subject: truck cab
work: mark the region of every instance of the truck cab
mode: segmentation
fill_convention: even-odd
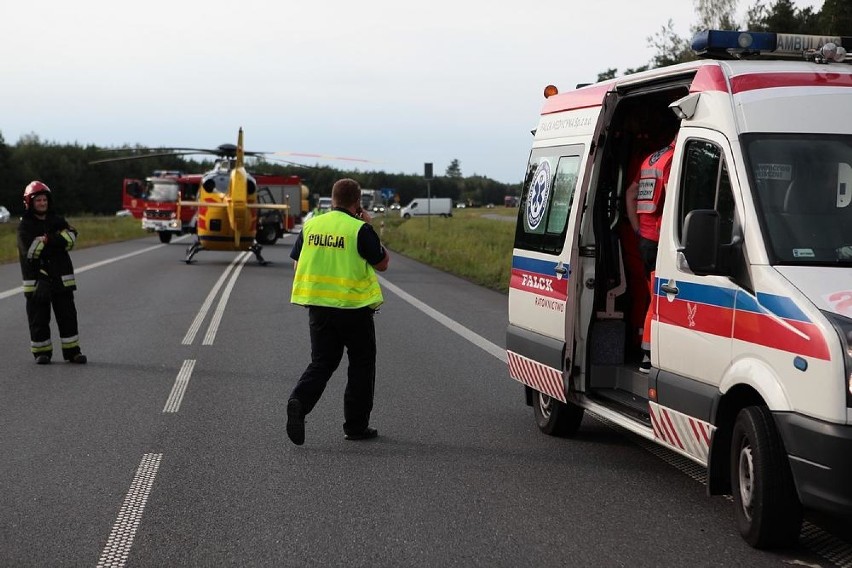
[[[508,305],[507,354],[510,376],[522,383],[539,429],[550,435],[577,436],[585,410],[688,458],[707,468],[709,493],[733,495],[738,529],[749,544],[762,548],[783,546],[797,539],[805,508],[849,516],[852,508],[852,306],[852,113],[841,111],[852,105],[852,67],[843,61],[852,39],[767,33],[709,31],[696,37],[694,48],[709,58],[639,73],[559,94],[549,87],[532,143],[516,227]],[[642,159],[674,141],[672,163],[663,198],[655,269],[649,282],[641,266],[636,235],[627,217],[626,189],[643,175]],[[643,374],[640,329],[650,305],[650,371]]]
[[[138,195],[139,202],[133,202],[134,208],[130,208],[131,212],[137,211],[142,204],[141,213],[142,228],[150,232],[156,232],[162,244],[169,243],[173,236],[195,232],[195,223],[197,216],[197,207],[179,207],[179,201],[190,201],[195,199],[201,179],[201,175],[186,175],[178,171],[157,170],[142,183],[136,180],[124,180],[125,196],[131,190]]]

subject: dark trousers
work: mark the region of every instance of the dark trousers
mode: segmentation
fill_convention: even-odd
[[[308,414],[320,399],[328,381],[339,365],[346,347],[348,357],[348,379],[344,397],[344,433],[359,433],[368,427],[373,404],[376,362],[376,346],[374,320],[374,312],[371,308],[345,309],[309,306],[309,320],[311,347],[311,361],[291,393],[290,398],[297,398],[302,404],[304,413]]]
[[[26,298],[26,308],[29,326],[32,352],[35,358],[40,355],[52,355],[51,333],[50,329],[51,309],[55,315],[60,337],[64,359],[68,360],[81,351],[79,345],[77,312],[73,292],[65,291],[60,293],[53,292],[49,299],[38,299],[32,296]]]
[[[658,242],[639,236],[639,251],[644,266],[646,278],[650,277],[651,272],[655,271],[656,260],[658,249]]]

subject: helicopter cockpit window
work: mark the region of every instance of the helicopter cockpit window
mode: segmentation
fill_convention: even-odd
[[[256,183],[252,178],[248,178],[247,183],[247,191],[248,195],[252,195],[256,192],[257,188]]]
[[[216,174],[204,180],[202,184],[203,189],[208,192],[227,193],[229,185],[229,176]]]

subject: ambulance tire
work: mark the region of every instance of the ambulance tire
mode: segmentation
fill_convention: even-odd
[[[584,413],[584,409],[572,403],[564,403],[536,390],[533,394],[533,408],[536,422],[539,429],[545,434],[558,437],[573,437],[579,429]]]
[[[798,539],[803,517],[803,511],[797,495],[788,459],[770,411],[765,406],[751,406],[741,410],[734,424],[731,447],[731,483],[737,524],[742,536],[751,546],[761,549],[781,548],[794,546]]]
[[[172,233],[164,231],[159,231],[161,232],[158,232],[160,242],[164,244],[168,244],[171,241],[172,237]]]

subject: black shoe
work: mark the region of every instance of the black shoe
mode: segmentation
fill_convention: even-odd
[[[293,398],[288,401],[287,408],[287,424],[286,428],[287,434],[291,441],[296,445],[300,445],[304,444],[305,438],[305,421],[301,402],[297,399]]]
[[[67,360],[69,363],[80,364],[86,364],[87,362],[87,357],[81,353],[77,353],[69,359]]]
[[[50,364],[51,362],[51,357],[48,355],[38,355],[35,359],[36,364],[43,365]]]
[[[376,428],[368,427],[361,432],[357,433],[346,433],[344,437],[347,440],[363,440],[375,438],[379,435]]]

